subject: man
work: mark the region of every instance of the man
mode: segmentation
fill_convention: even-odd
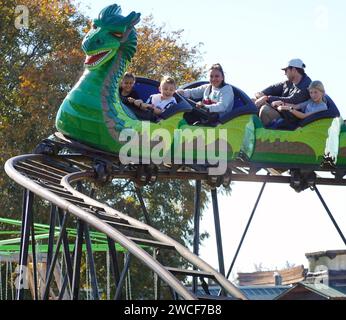
[[[255,94],[255,103],[259,110],[259,116],[263,124],[267,126],[274,120],[281,117],[280,113],[277,111],[277,107],[282,104],[281,102],[293,104],[298,104],[304,102],[310,98],[308,90],[311,80],[305,73],[305,65],[301,59],[293,59],[288,62],[288,66],[282,69],[289,80],[271,86],[262,91]]]

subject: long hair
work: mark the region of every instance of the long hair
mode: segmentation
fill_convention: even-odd
[[[311,89],[315,89],[319,91],[324,94],[325,94],[325,90],[324,86],[322,82],[318,80],[314,80],[316,81],[312,81],[308,88],[309,90]]]
[[[223,80],[221,84],[221,88],[222,87],[226,85],[225,78],[225,76],[222,66],[218,63],[214,64],[209,68],[209,71],[217,70],[222,74]]]

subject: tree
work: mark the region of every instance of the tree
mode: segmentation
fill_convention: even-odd
[[[1,0],[0,5],[2,11],[0,23],[1,27],[0,58],[2,62],[0,66],[0,138],[2,142],[0,146],[0,162],[2,163],[13,155],[30,152],[41,139],[54,132],[54,125],[55,115],[62,100],[79,77],[83,67],[83,54],[80,48],[80,44],[83,36],[82,30],[87,24],[87,19],[81,15],[70,1],[26,0],[17,1]],[[15,22],[18,17],[15,11],[17,3],[28,8],[28,28],[16,28]],[[2,172],[0,179],[0,188],[6,180]]]
[[[9,0],[0,0],[1,11],[0,24],[2,32],[0,38],[0,82],[0,137],[2,142],[0,146],[0,162],[4,163],[10,157],[31,152],[38,143],[55,131],[54,125],[55,115],[61,102],[83,72],[84,55],[80,48],[82,39],[91,22],[80,13],[72,1],[22,0],[17,2],[29,9],[29,29],[16,29],[14,22],[17,17],[15,12],[16,2]],[[136,74],[159,80],[163,75],[168,73],[176,79],[178,84],[190,82],[199,78],[203,74],[204,68],[198,66],[201,59],[199,51],[201,44],[191,47],[182,41],[182,31],[168,33],[161,27],[154,26],[153,17],[146,17],[138,28],[138,50],[129,69]],[[193,195],[194,185],[186,181],[158,182],[153,188],[145,187],[142,191],[155,227],[163,231],[182,243],[190,243],[192,232],[190,221],[193,213]],[[138,219],[143,220],[133,187],[124,191],[121,183],[118,181],[100,190],[97,195],[101,201],[110,201],[114,207]],[[20,219],[21,189],[2,172],[0,174],[0,198],[2,213],[9,217]],[[47,216],[47,204],[40,202],[35,208],[35,219],[45,223]],[[208,200],[204,191],[201,200],[203,207]],[[135,287],[144,286],[137,283]],[[145,283],[150,282],[148,276]],[[178,265],[179,261],[171,262]],[[139,274],[141,269],[136,269]],[[169,256],[164,258],[170,260]]]
[[[205,73],[204,66],[200,66],[201,59],[200,50],[202,43],[190,47],[187,43],[183,42],[183,30],[174,31],[170,33],[165,31],[163,26],[156,26],[152,15],[144,18],[137,29],[138,41],[137,52],[131,63],[129,70],[138,75],[145,76],[159,81],[163,75],[169,75],[176,79],[178,84],[185,84],[198,79]]]
[[[285,268],[286,269],[290,269],[296,267],[296,264],[294,263],[292,263],[287,260],[285,263],[284,269]]]

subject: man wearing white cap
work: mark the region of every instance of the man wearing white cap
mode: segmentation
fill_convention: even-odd
[[[288,62],[286,67],[282,68],[288,80],[271,86],[255,94],[256,99],[255,103],[259,110],[259,115],[264,125],[267,126],[274,120],[282,116],[277,110],[277,108],[282,102],[292,104],[298,104],[304,102],[310,98],[308,90],[311,80],[305,73],[305,65],[301,59],[293,59]]]

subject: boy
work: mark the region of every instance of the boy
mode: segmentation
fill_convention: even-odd
[[[159,115],[173,104],[177,103],[176,99],[173,96],[176,90],[176,85],[174,79],[170,77],[165,77],[161,80],[159,89],[160,93],[151,95],[147,101],[146,104],[143,104],[143,108],[147,108],[152,109],[152,110],[155,115]]]

